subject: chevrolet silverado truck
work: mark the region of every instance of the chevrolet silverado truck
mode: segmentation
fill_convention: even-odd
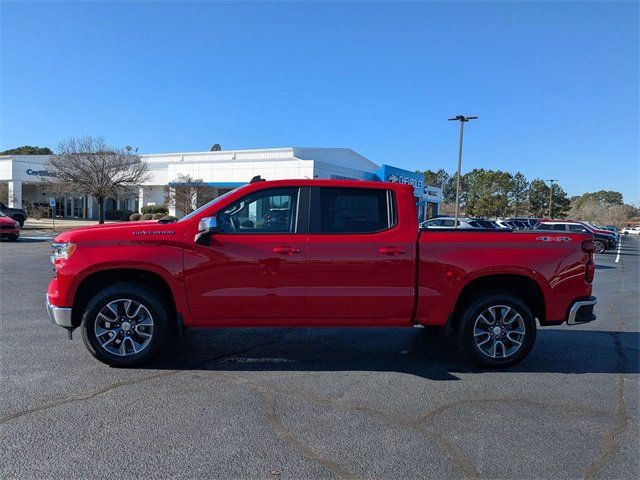
[[[335,180],[296,180],[267,181],[257,180],[221,196],[180,219],[112,224],[70,230],[56,237],[51,259],[56,273],[47,290],[47,309],[52,322],[69,330],[80,328],[86,348],[97,359],[112,366],[133,366],[148,361],[187,327],[436,327],[457,337],[460,347],[474,362],[486,367],[504,368],[524,360],[534,344],[537,326],[584,323],[595,320],[592,292],[594,246],[590,235],[570,232],[517,232],[501,230],[419,229],[413,187],[394,183]]]

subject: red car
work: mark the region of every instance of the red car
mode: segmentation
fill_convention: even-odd
[[[19,238],[20,234],[20,224],[16,221],[11,218],[4,215],[5,214],[0,213],[0,238],[6,238],[11,241],[15,241]]]
[[[67,231],[56,238],[52,258],[56,273],[48,288],[47,303],[50,319],[70,332],[80,327],[86,347],[95,358],[110,365],[129,366],[148,361],[167,343],[170,331],[191,327],[335,326],[436,327],[456,335],[464,351],[479,365],[503,368],[517,363],[527,356],[535,341],[537,326],[591,322],[596,299],[591,296],[594,272],[592,235],[567,232],[515,232],[492,229],[419,231],[413,187],[396,183],[326,180],[285,180],[272,182],[256,181],[219,197],[180,220],[103,225]],[[263,220],[277,211],[277,222]]]

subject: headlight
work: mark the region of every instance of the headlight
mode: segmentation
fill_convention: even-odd
[[[50,258],[53,265],[55,265],[56,260],[62,259],[67,260],[73,253],[76,249],[77,245],[73,243],[68,242],[64,243],[52,243],[53,253]]]

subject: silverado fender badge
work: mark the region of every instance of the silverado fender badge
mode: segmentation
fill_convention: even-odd
[[[570,237],[562,236],[556,236],[552,237],[548,236],[540,236],[536,238],[536,240],[546,242],[554,241],[557,242],[570,242],[571,238]]]
[[[131,233],[134,235],[171,235],[175,233],[175,231],[171,230],[161,230],[157,231],[149,230],[141,230],[139,231],[135,231]]]

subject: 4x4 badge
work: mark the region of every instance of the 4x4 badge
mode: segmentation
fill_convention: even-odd
[[[548,236],[541,236],[536,238],[536,240],[541,241],[548,242],[552,241],[561,242],[571,242],[571,237],[561,236],[552,237]]]

